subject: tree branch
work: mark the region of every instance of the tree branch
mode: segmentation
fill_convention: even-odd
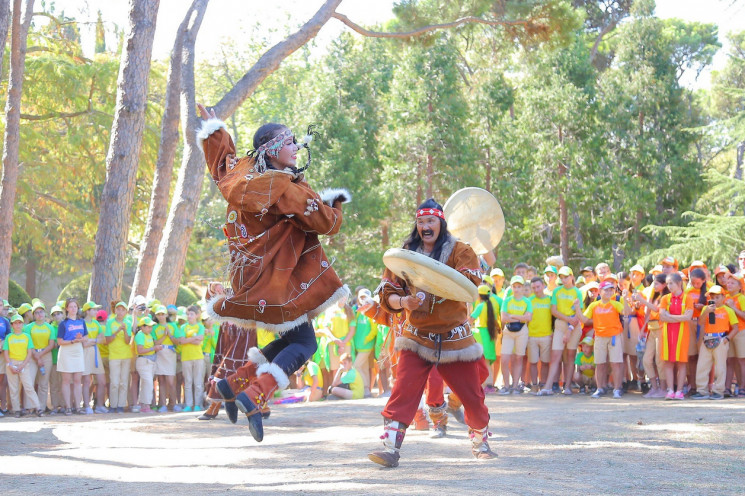
[[[467,24],[480,24],[492,26],[527,26],[534,21],[531,20],[503,21],[492,20],[488,20],[472,16],[464,17],[448,23],[429,25],[411,31],[403,32],[383,32],[371,31],[364,28],[350,20],[346,15],[335,12],[330,16],[336,18],[356,32],[364,36],[380,38],[392,38],[403,39],[418,36],[426,33],[432,31],[457,27]]]

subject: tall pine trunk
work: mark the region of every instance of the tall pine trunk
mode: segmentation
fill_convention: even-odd
[[[185,143],[181,167],[171,207],[166,224],[164,241],[159,248],[157,257],[147,293],[149,298],[157,298],[165,302],[175,302],[186,259],[186,254],[194,223],[205,172],[204,157],[196,142],[196,133],[198,122],[196,110],[194,70],[195,70],[195,49],[196,39],[209,0],[198,0],[195,7],[196,13],[190,26],[184,34],[180,87],[181,119]]]
[[[566,165],[559,159],[558,166],[559,191],[558,194],[559,218],[560,232],[560,253],[565,264],[569,264],[569,248],[568,219],[568,214],[566,202],[566,175],[567,169]],[[559,126],[558,134],[559,144],[563,144],[564,139],[561,126]]]
[[[101,206],[95,243],[95,250],[89,298],[105,305],[111,301],[120,299],[125,259],[125,254],[141,146],[145,123],[145,112],[154,33],[160,0],[129,0],[129,25],[121,60],[117,86],[117,100],[109,148],[106,160],[107,175],[101,198]]]
[[[22,0],[14,0],[11,24],[11,37],[10,68],[6,106],[6,122],[3,145],[2,169],[2,181],[0,193],[0,295],[7,299],[10,274],[10,267],[12,252],[12,242],[14,207],[19,170],[20,122],[22,92],[27,44],[27,36],[33,12],[34,0],[26,0],[23,12],[21,12]]]
[[[2,73],[3,61],[8,32],[10,27],[11,17],[10,0],[0,0],[0,79],[2,79]]]
[[[168,214],[168,205],[174,161],[179,137],[180,100],[183,41],[191,19],[194,15],[198,0],[193,1],[178,29],[171,54],[165,97],[165,106],[161,124],[161,134],[148,217],[139,255],[138,263],[130,297],[130,303],[135,295],[147,293],[155,265]]]

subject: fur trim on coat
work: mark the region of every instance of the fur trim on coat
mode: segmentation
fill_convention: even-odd
[[[347,189],[341,188],[328,188],[330,189],[325,189],[320,192],[319,195],[322,201],[329,206],[333,206],[333,203],[338,200],[343,203],[347,203],[351,201],[352,197],[351,193]]]
[[[442,350],[439,362],[437,359],[437,354],[436,350],[422,345],[411,339],[403,336],[398,336],[395,341],[394,347],[396,351],[408,350],[414,352],[421,358],[429,362],[434,363],[469,362],[475,361],[483,356],[483,348],[481,344],[475,343],[465,348],[457,350]]]
[[[212,118],[205,121],[203,121],[201,126],[197,132],[197,142],[199,149],[203,151],[203,143],[208,137],[219,129],[223,129],[227,131],[227,127],[224,122],[216,118]]]
[[[325,302],[315,309],[310,311],[306,314],[294,320],[280,324],[272,324],[264,322],[223,316],[217,313],[213,306],[220,301],[225,299],[225,295],[216,295],[207,301],[205,307],[205,311],[213,319],[219,322],[226,322],[233,323],[241,327],[260,327],[276,334],[280,335],[308,322],[338,302],[341,298],[350,296],[347,287],[339,287]]]

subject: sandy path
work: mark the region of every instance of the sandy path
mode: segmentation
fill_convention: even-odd
[[[401,467],[385,470],[367,460],[366,453],[380,444],[382,399],[278,406],[267,423],[264,443],[254,443],[243,420],[235,427],[222,415],[213,422],[196,421],[194,414],[108,415],[16,419],[0,418],[0,472],[4,494],[159,494],[179,492],[189,494],[244,493],[257,494],[580,494],[745,494],[745,400],[671,402],[644,400],[634,393],[621,400],[553,397],[549,398],[488,396],[487,402],[492,414],[493,448],[501,455],[497,461],[477,462],[471,457],[465,427],[452,421],[448,437],[434,441],[425,432],[408,431],[402,452]]]

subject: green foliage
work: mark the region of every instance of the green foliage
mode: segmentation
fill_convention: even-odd
[[[198,302],[200,300],[195,293],[191,289],[184,285],[180,285],[179,288],[176,301],[176,306],[183,306],[187,307]]]
[[[8,302],[15,308],[19,307],[22,303],[31,303],[31,298],[25,290],[24,288],[14,281],[10,279],[9,283]]]
[[[86,273],[71,280],[62,290],[57,298],[57,302],[69,298],[76,298],[80,301],[87,301],[91,277],[91,273]],[[126,283],[123,283],[122,288],[122,294],[125,295],[130,294],[132,289],[130,285]],[[109,302],[96,302],[102,305],[105,309],[109,307]]]

